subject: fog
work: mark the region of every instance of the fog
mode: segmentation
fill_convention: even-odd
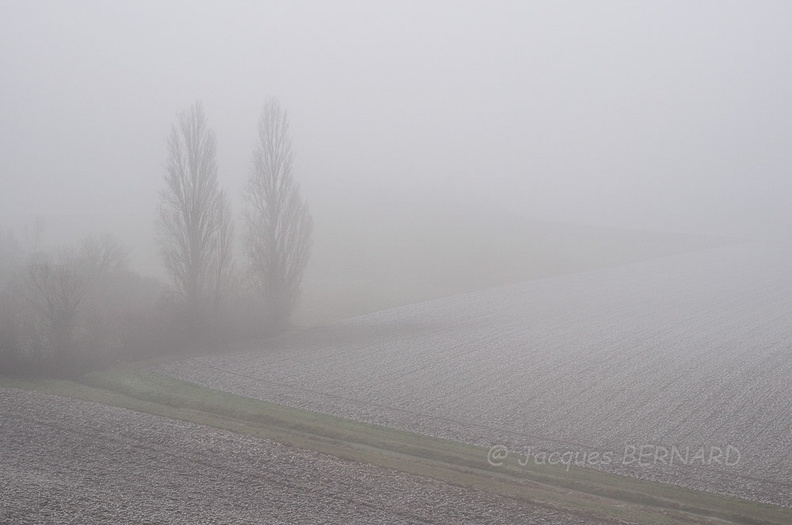
[[[792,31],[792,0],[418,1],[0,0],[0,523],[628,523],[792,523]]]
[[[118,231],[137,253],[155,253],[149,245],[166,156],[166,138],[178,112],[200,99],[217,135],[219,174],[238,214],[240,193],[248,174],[259,109],[266,96],[276,95],[289,112],[296,156],[295,175],[313,209],[318,229],[342,211],[403,214],[415,209],[454,209],[474,216],[498,212],[544,221],[738,237],[789,237],[792,223],[789,197],[792,191],[792,70],[790,66],[792,5],[786,2],[166,2],[3,2],[0,8],[0,216],[11,225],[43,216],[55,232],[67,222]]]

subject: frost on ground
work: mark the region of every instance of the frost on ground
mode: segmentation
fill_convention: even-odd
[[[382,468],[345,461],[215,429],[103,405],[14,389],[0,389],[0,523],[7,524],[207,524],[320,523],[324,524],[417,523],[510,523],[583,524],[592,522],[588,517],[523,504],[479,491],[468,490]]]
[[[483,445],[504,444],[516,452],[611,451],[612,463],[594,467],[792,507],[792,250],[789,246],[757,243],[730,246],[596,271],[539,280],[397,308],[357,318],[324,328],[291,335],[256,351],[201,358],[163,366],[164,373],[218,389],[354,419]],[[664,464],[652,457],[630,463],[626,448],[643,446],[652,453],[665,449],[690,450],[687,463]],[[739,449],[738,465],[718,464],[718,450]],[[691,460],[703,447],[704,459]]]

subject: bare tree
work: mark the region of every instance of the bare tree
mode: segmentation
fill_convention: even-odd
[[[10,277],[13,273],[16,266],[19,260],[19,255],[21,250],[20,245],[16,238],[10,230],[5,231],[0,227],[0,290],[2,290]]]
[[[233,220],[231,213],[230,201],[223,191],[221,192],[217,209],[218,217],[218,227],[216,245],[216,261],[214,265],[213,287],[213,304],[216,309],[220,307],[223,296],[229,287],[233,272],[233,250],[234,228]]]
[[[110,273],[119,271],[128,263],[129,253],[117,240],[112,234],[107,233],[100,235],[92,235],[84,239],[79,246],[79,262],[84,272],[88,277],[90,284]]]
[[[107,235],[102,237],[90,237],[84,240],[77,250],[64,248],[53,256],[38,252],[31,255],[25,266],[21,279],[20,288],[23,294],[43,321],[46,338],[47,350],[55,354],[55,361],[63,365],[74,365],[74,350],[73,346],[76,321],[83,299],[95,284],[111,271],[116,271],[124,265],[127,259],[127,253],[112,236]]]
[[[168,159],[165,179],[166,187],[161,196],[158,225],[158,240],[165,265],[173,280],[176,289],[185,299],[193,315],[199,317],[208,303],[219,305],[223,287],[231,270],[231,244],[233,236],[233,227],[229,201],[219,186],[217,175],[215,134],[208,128],[202,105],[198,102],[180,114],[168,140]]]
[[[255,286],[264,298],[271,327],[276,330],[282,329],[287,324],[299,297],[301,281],[309,258],[313,223],[307,204],[301,198],[298,185],[292,175],[293,154],[287,113],[276,99],[272,98],[265,102],[258,124],[259,141],[254,152],[250,178],[244,196],[248,207],[246,211],[246,248],[250,266],[250,275]]]
[[[77,265],[77,258],[72,251],[63,250],[53,257],[38,253],[31,257],[25,267],[23,292],[45,323],[49,349],[62,358],[71,353],[73,330],[79,305],[89,288],[89,276]]]

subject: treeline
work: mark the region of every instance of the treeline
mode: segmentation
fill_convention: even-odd
[[[229,198],[220,186],[216,156],[216,140],[199,102],[180,114],[168,139],[168,153],[156,222],[157,240],[169,283],[137,274],[128,267],[128,250],[110,234],[88,237],[74,245],[47,251],[41,249],[38,230],[23,244],[11,231],[0,232],[0,373],[25,373],[58,376],[73,375],[120,360],[135,360],[176,353],[205,352],[232,343],[260,338],[285,330],[297,301],[311,246],[312,218],[292,174],[292,151],[287,113],[274,98],[265,103],[259,121],[259,136],[244,197],[242,233],[238,236]],[[239,261],[233,260],[237,240],[243,241],[245,257]]]

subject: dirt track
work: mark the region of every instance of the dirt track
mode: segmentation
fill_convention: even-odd
[[[539,507],[531,507],[512,500],[368,465],[359,464],[197,425],[88,402],[11,389],[0,389],[0,524],[29,524],[38,523],[145,524],[356,523],[503,523],[582,524],[593,522],[589,519]]]

